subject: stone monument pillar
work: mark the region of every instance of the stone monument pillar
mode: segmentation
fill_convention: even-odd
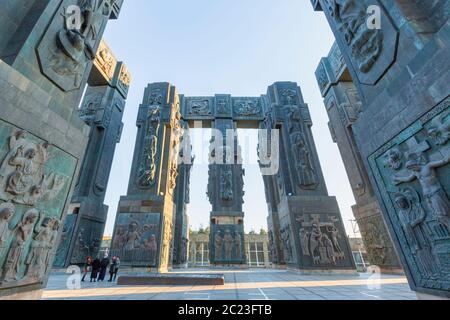
[[[449,2],[445,0],[427,1],[401,1],[347,0],[343,1],[313,0],[314,9],[323,11],[329,23],[362,102],[363,111],[352,126],[354,137],[379,203],[390,234],[412,289],[422,293],[450,297],[450,183],[450,136],[449,132],[450,112],[449,93],[450,73]]]
[[[212,266],[244,265],[246,261],[244,246],[244,214],[242,210],[244,190],[243,189],[244,185],[243,178],[244,174],[238,142],[235,122],[231,119],[226,119],[216,118],[213,124],[214,131],[211,143],[208,189],[207,193],[212,206],[210,217],[210,262]]]
[[[338,46],[334,44],[328,56],[322,60],[318,67],[316,74],[328,115],[330,120],[329,125],[333,141],[337,143],[351,184],[356,203],[352,208],[361,233],[364,244],[367,251],[368,259],[371,264],[380,267],[382,272],[395,273],[403,273],[402,269],[386,227],[376,198],[373,189],[356,144],[352,127],[363,110],[362,104],[344,61]]]
[[[269,245],[269,249],[271,253],[272,263],[274,267],[280,267],[285,264],[283,253],[281,246],[280,229],[278,210],[278,206],[280,199],[278,192],[278,188],[276,185],[276,176],[263,175],[263,179],[265,190],[266,195],[266,199],[269,215],[267,218],[268,229]]]
[[[183,136],[181,143],[180,159],[185,159],[187,155],[188,161],[181,162],[178,166],[178,175],[177,179],[174,199],[175,205],[174,228],[173,251],[173,268],[187,268],[189,249],[189,218],[187,212],[187,205],[190,201],[190,179],[191,171],[194,160],[191,153],[190,137],[188,133],[189,128],[187,122],[183,121],[182,127],[183,127],[185,133]]]
[[[102,41],[96,57],[89,81],[89,85],[79,111],[80,118],[90,127],[89,141],[66,220],[63,229],[62,239],[57,250],[54,267],[61,268],[74,264],[83,264],[88,256],[97,257],[102,239],[109,207],[104,204],[106,190],[108,183],[116,146],[120,140],[123,126],[122,119],[131,78],[126,66],[122,62],[118,62],[106,44]]]
[[[173,232],[173,220],[175,212],[174,195],[178,173],[178,163],[179,143],[182,133],[179,97],[174,86],[167,83],[152,83],[146,88],[142,104],[139,108],[137,123],[138,130],[128,190],[127,195],[120,198],[112,242],[111,254],[120,257],[122,265],[132,267],[146,267],[155,272],[165,272],[169,269],[172,248]]]
[[[75,0],[52,1],[30,0],[18,0],[0,3],[1,21],[8,26],[0,36],[0,235],[0,298],[26,299],[39,298],[42,289],[46,284],[56,248],[70,200],[75,178],[80,167],[88,140],[89,128],[79,118],[77,110],[101,38],[109,18],[116,18],[122,2],[103,1],[95,6],[82,6],[80,10],[83,17],[81,26],[70,24],[73,13],[67,10],[70,6],[80,4]]]
[[[267,95],[271,108],[266,116],[271,120],[267,122],[266,128],[278,129],[280,134],[279,149],[280,164],[278,172],[275,177],[280,198],[277,208],[280,232],[280,244],[287,267],[298,269],[305,272],[323,271],[354,272],[355,267],[351,251],[336,198],[329,196],[327,191],[311,130],[312,123],[308,107],[304,102],[300,89],[295,82],[278,82],[269,87]]]

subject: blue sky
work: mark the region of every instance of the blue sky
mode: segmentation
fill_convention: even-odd
[[[268,86],[277,81],[295,81],[300,85],[305,100],[309,105],[314,124],[313,133],[330,195],[337,195],[347,232],[353,236],[350,220],[354,218],[350,207],[355,203],[336,144],[332,142],[327,124],[328,120],[321,96],[313,73],[321,58],[327,55],[334,40],[323,13],[314,12],[309,0],[125,0],[119,20],[110,22],[104,36],[117,58],[124,61],[130,69],[133,79],[124,116],[125,126],[121,142],[118,146],[107,191],[106,204],[110,207],[106,231],[107,235],[112,233],[119,197],[126,194],[136,134],[136,116],[146,83],[167,81],[176,86],[179,92],[191,96],[226,93],[238,96],[258,96],[266,92]],[[244,210],[246,231],[266,229],[267,209],[261,175],[257,165],[246,166]],[[191,182],[191,202],[188,208],[192,227],[197,229],[200,224],[207,226],[211,207],[206,197],[207,165],[194,165]],[[256,153],[255,133],[241,132],[241,142],[248,139],[250,152]],[[194,151],[199,149],[199,145],[194,143]]]

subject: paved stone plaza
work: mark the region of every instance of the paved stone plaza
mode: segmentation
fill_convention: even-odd
[[[99,283],[82,283],[82,290],[67,290],[66,285],[67,275],[60,273],[55,273],[51,275],[48,285],[43,294],[43,299],[50,300],[183,300],[417,300],[416,294],[409,289],[406,278],[399,276],[382,275],[377,288],[368,286],[369,274],[345,275],[301,275],[295,272],[283,270],[260,270],[254,269],[242,271],[202,270],[186,271],[192,273],[225,273],[225,286],[129,286],[118,286],[109,282]]]

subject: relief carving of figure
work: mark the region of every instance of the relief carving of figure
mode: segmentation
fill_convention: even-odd
[[[126,230],[121,226],[118,226],[114,238],[113,246],[111,246],[115,249],[120,249],[124,247],[126,239],[125,241]]]
[[[295,105],[296,103],[296,99],[297,95],[296,91],[289,89],[285,89],[287,90],[283,90],[282,95],[284,98],[284,104],[287,105]]]
[[[156,180],[156,176],[157,166],[156,159],[158,143],[158,133],[160,125],[160,106],[154,106],[149,108],[147,115],[147,131],[144,140],[144,148],[143,157],[140,166],[138,176],[138,182],[141,187],[148,187],[152,185]]]
[[[296,167],[299,177],[300,184],[303,186],[311,186],[317,183],[315,174],[311,159],[310,153],[306,145],[305,139],[304,135],[300,132],[295,132],[291,134],[291,141],[293,145],[293,150],[296,162]]]
[[[214,239],[215,251],[215,259],[216,261],[221,260],[223,256],[222,252],[223,246],[223,238],[222,238],[220,230],[218,230],[215,235]]]
[[[321,242],[323,246],[325,249],[325,256],[322,251],[321,254],[321,262],[331,263],[336,264],[336,256],[333,241],[329,238],[327,234],[322,234]]]
[[[171,166],[170,172],[169,183],[169,188],[170,190],[174,190],[176,186],[176,180],[178,176],[178,166],[174,161]]]
[[[220,180],[220,194],[222,199],[226,201],[232,200],[234,196],[233,189],[233,176],[232,169],[228,167],[227,168],[223,168],[221,171]]]
[[[18,131],[9,138],[9,151],[4,159],[0,168],[0,199],[6,201],[11,201],[18,204],[24,204],[30,206],[34,206],[39,200],[44,199],[50,200],[57,196],[59,192],[63,189],[65,182],[64,178],[53,173],[47,174],[44,173],[44,167],[49,158],[48,149],[49,145],[46,143],[38,144],[27,140],[25,131]]]
[[[395,203],[398,209],[398,216],[406,237],[407,241],[411,247],[413,253],[417,258],[416,260],[423,274],[434,278],[439,272],[431,248],[429,239],[422,225],[426,218],[426,214],[421,205],[419,196],[415,190],[410,187],[395,195]]]
[[[56,41],[57,49],[53,49],[49,57],[46,57],[44,62],[51,70],[50,78],[58,81],[60,85],[63,85],[65,90],[69,90],[80,86],[87,62],[94,60],[96,55],[95,48],[95,44],[98,39],[99,30],[103,21],[109,18],[111,7],[110,1],[103,1],[99,6],[96,0],[79,0],[78,5],[81,10],[81,25],[79,26],[72,24],[73,16],[65,12],[61,13],[65,19],[65,23],[56,36]],[[64,80],[54,78],[55,75],[62,77],[73,79],[73,83],[69,84],[64,84]],[[42,56],[47,55],[48,48],[44,49],[44,41],[38,49]]]
[[[2,282],[10,282],[19,280],[19,273],[21,265],[21,259],[23,254],[25,250],[25,247],[30,237],[32,236],[35,225],[39,218],[39,211],[35,209],[31,209],[25,213],[22,219],[17,226],[14,231],[13,239],[4,265],[2,271]]]
[[[327,226],[326,228],[328,233],[330,233],[332,242],[333,245],[338,254],[343,254],[343,250],[342,250],[338,240],[340,236],[339,234],[339,230],[334,226]]]
[[[415,154],[413,153],[409,155],[409,160],[406,164],[406,168],[409,172],[407,176],[394,175],[394,183],[397,185],[402,183],[411,182],[417,179],[421,186],[423,196],[430,210],[431,215],[450,230],[450,202],[445,191],[442,186],[438,178],[437,172],[437,168],[444,166],[450,163],[450,155],[440,160],[434,161],[426,161],[424,154]]]
[[[242,257],[242,241],[240,233],[236,231],[235,233],[234,242],[234,246],[236,250],[236,257],[237,259],[241,259]]]
[[[127,251],[131,251],[135,249],[139,249],[140,247],[141,238],[141,234],[139,231],[139,223],[135,221],[133,221],[128,225],[128,230],[125,235],[124,238],[125,239],[124,248]]]
[[[15,213],[15,206],[11,203],[4,203],[0,205],[0,259],[5,255],[9,247],[7,246],[9,238],[13,230],[9,224],[11,219]]]
[[[59,222],[58,219],[46,217],[34,230],[35,234],[32,241],[30,252],[29,252],[25,263],[27,266],[26,276],[27,278],[39,280],[45,275],[47,268],[47,264],[49,261],[50,252],[55,242],[59,226]]]
[[[292,254],[292,250],[290,236],[290,228],[288,225],[287,227],[281,230],[280,233],[283,245],[285,260],[288,262],[292,261],[293,256]]]
[[[150,256],[154,258],[156,258],[158,247],[158,243],[155,234],[151,234],[148,240],[145,240],[144,245],[144,247],[150,251]]]
[[[383,48],[383,35],[381,31],[376,29],[372,30],[367,27],[367,19],[366,8],[363,2],[356,0],[325,0],[327,8],[343,36],[344,40],[349,47],[360,71],[364,73],[368,73],[376,62],[380,56]]]
[[[320,264],[321,260],[319,249],[319,245],[321,244],[322,234],[319,224],[315,223],[313,223],[310,238],[310,253],[313,257],[313,263],[316,264]]]
[[[257,114],[261,112],[261,108],[258,101],[254,100],[255,101],[241,101],[236,104],[236,108],[235,111],[238,115],[245,116],[252,116]]]
[[[310,256],[309,246],[309,242],[310,232],[308,231],[304,228],[300,228],[299,231],[300,240],[301,248],[303,255],[308,256]]]
[[[434,118],[431,122],[432,126],[431,127],[428,131],[428,135],[433,138],[437,145],[443,145],[447,143],[450,139],[450,110],[449,110]]]
[[[385,165],[390,168],[394,170],[399,170],[403,164],[401,152],[397,149],[395,148],[390,150],[386,153],[384,157]]]
[[[225,252],[225,259],[229,261],[232,259],[232,254],[234,239],[232,235],[231,234],[230,230],[226,230],[225,233],[223,240],[224,244]]]

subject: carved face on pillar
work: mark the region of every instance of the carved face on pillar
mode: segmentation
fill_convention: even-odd
[[[385,160],[386,166],[387,166],[395,170],[396,170],[400,169],[403,163],[402,160],[402,156],[399,150],[394,148],[388,151],[385,156]]]

